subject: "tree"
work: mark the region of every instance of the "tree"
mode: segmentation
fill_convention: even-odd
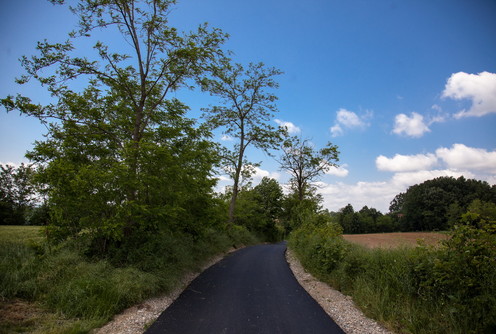
[[[63,235],[92,235],[102,240],[104,246],[108,240],[118,242],[137,233],[156,228],[159,221],[184,225],[195,211],[208,208],[208,195],[214,182],[210,176],[215,158],[212,145],[206,139],[209,133],[184,116],[189,107],[169,95],[178,89],[188,87],[205,73],[206,69],[216,58],[223,57],[221,47],[226,37],[221,31],[202,25],[195,32],[182,34],[168,24],[168,15],[175,0],[81,0],[71,10],[79,19],[78,29],[70,33],[67,42],[51,44],[45,40],[37,45],[39,55],[21,59],[27,73],[18,80],[21,85],[34,78],[48,89],[55,101],[47,105],[34,104],[30,98],[18,95],[0,100],[7,111],[18,110],[22,113],[37,117],[49,127],[47,140],[36,144],[29,157],[42,166],[38,180],[46,185],[54,228]],[[122,39],[118,47],[129,45],[128,53],[115,52],[101,40],[105,32],[119,32]],[[76,45],[78,39],[91,39],[94,33],[98,34],[94,47],[97,55],[83,55]],[[188,223],[190,227],[197,225],[196,218]],[[64,3],[59,0],[50,0],[54,3]]]
[[[36,195],[32,181],[33,168],[30,166],[23,163],[18,167],[7,164],[6,165],[0,164],[0,224],[13,224],[18,225],[27,223],[26,222],[25,216],[27,212],[34,204]]]
[[[282,206],[283,192],[279,184],[276,180],[267,177],[263,177],[261,181],[258,185],[254,187],[254,191],[257,195],[258,200],[260,208],[264,213],[264,214],[270,221],[274,222],[279,219],[282,211]]]
[[[234,223],[236,200],[239,192],[241,176],[249,177],[257,165],[246,160],[246,152],[249,145],[267,152],[277,147],[281,140],[284,131],[271,126],[269,122],[272,120],[277,109],[274,103],[278,98],[268,90],[279,87],[274,77],[283,73],[275,68],[268,68],[262,63],[255,64],[250,63],[246,70],[241,64],[231,64],[229,60],[224,60],[218,65],[213,67],[213,78],[203,79],[203,89],[220,98],[223,105],[203,109],[205,118],[213,129],[221,127],[224,129],[224,134],[236,140],[233,149],[223,148],[221,155],[224,168],[230,175],[233,180],[232,194],[229,209],[229,222]]]
[[[496,203],[496,195],[495,188],[490,186],[487,182],[475,180],[468,180],[463,177],[456,179],[452,177],[440,177],[409,187],[407,191],[396,196],[391,203],[390,212],[402,217],[400,221],[402,231],[435,230],[445,230],[458,220],[460,213],[466,212],[467,208],[473,201],[477,199],[488,202]]]
[[[279,162],[282,170],[286,170],[292,176],[291,183],[293,189],[297,192],[299,201],[303,200],[306,194],[310,191],[311,185],[319,176],[328,171],[332,167],[336,167],[339,160],[339,152],[337,147],[328,142],[325,147],[319,150],[314,149],[308,140],[302,140],[297,137],[290,137],[283,143],[283,154]]]

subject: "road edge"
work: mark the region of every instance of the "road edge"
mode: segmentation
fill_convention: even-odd
[[[365,316],[362,311],[357,308],[350,296],[347,296],[325,284],[314,277],[304,269],[292,250],[287,247],[285,254],[286,260],[293,274],[299,283],[335,322],[347,334],[361,334],[365,333],[372,334],[396,334],[387,329],[376,321]]]

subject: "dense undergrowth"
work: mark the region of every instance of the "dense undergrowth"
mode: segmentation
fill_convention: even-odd
[[[180,279],[188,271],[198,270],[206,260],[231,248],[254,243],[257,241],[246,229],[235,226],[222,232],[215,230],[207,230],[194,238],[190,235],[165,231],[155,234],[149,242],[135,245],[134,249],[119,253],[115,250],[113,256],[106,259],[88,257],[78,243],[68,241],[57,246],[49,247],[42,238],[32,239],[19,237],[0,238],[0,302],[18,299],[33,302],[57,317],[46,323],[38,323],[30,325],[9,323],[8,319],[3,319],[0,324],[0,333],[6,333],[31,331],[49,333],[84,333],[102,325],[122,310],[149,297],[165,293],[177,286]],[[18,235],[24,235],[25,227],[17,227]]]
[[[367,315],[380,321],[397,332],[406,333],[495,333],[496,326],[496,222],[486,220],[478,214],[468,213],[462,218],[449,239],[436,247],[419,246],[415,248],[383,249],[368,249],[358,245],[349,243],[340,237],[340,228],[332,224],[319,227],[308,225],[292,233],[289,245],[295,252],[306,268],[317,277],[345,293],[352,296],[355,302]]]

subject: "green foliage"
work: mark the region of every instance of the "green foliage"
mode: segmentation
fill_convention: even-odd
[[[312,224],[307,224],[292,232],[289,242],[289,246],[296,251],[304,263],[310,267],[312,271],[320,274],[324,274],[335,269],[345,255],[347,249],[347,245],[340,236],[342,229],[337,223],[328,223],[320,226],[316,226]]]
[[[369,208],[365,206],[358,212],[356,212],[351,204],[349,204],[340,210],[336,215],[336,219],[343,228],[345,234],[377,233],[398,231],[400,227],[398,223],[389,215],[385,215],[373,208]]]
[[[322,210],[321,204],[322,200],[322,196],[319,194],[315,194],[314,189],[308,192],[303,200],[299,200],[299,195],[296,191],[285,196],[282,202],[282,215],[281,217],[282,223],[288,233],[306,224],[318,224],[331,221],[332,219],[329,212]]]
[[[33,177],[34,169],[30,166],[23,163],[18,167],[6,164],[7,165],[0,164],[0,224],[9,225],[23,225],[32,223],[29,214],[36,210],[35,203],[36,192],[33,182]]]
[[[348,243],[331,233],[319,229],[314,226],[302,228],[292,233],[289,245],[296,253],[306,268],[323,280],[353,296],[355,302],[369,315],[387,324],[400,332],[419,333],[492,333],[496,327],[496,205],[476,200],[469,205],[470,210],[459,219],[450,239],[435,248],[424,247],[396,249],[369,249]]]
[[[469,211],[463,215],[456,226],[450,239],[446,241],[443,248],[434,253],[434,257],[422,259],[416,270],[420,278],[419,289],[423,298],[432,300],[437,299],[441,303],[448,306],[448,311],[451,317],[461,319],[461,326],[466,329],[466,332],[477,333],[489,328],[496,328],[496,209],[496,205],[492,203],[484,203],[476,199],[469,207],[474,211]]]
[[[80,252],[73,242],[66,242],[50,248],[45,247],[45,241],[36,233],[28,227],[18,227],[14,230],[9,227],[0,227],[11,240],[0,239],[0,299],[5,300],[17,298],[37,302],[51,312],[60,314],[74,322],[71,328],[84,327],[86,332],[95,327],[99,326],[124,309],[140,302],[149,297],[165,293],[176,287],[180,279],[186,272],[198,270],[206,260],[227,250],[233,246],[247,245],[257,241],[244,227],[233,226],[224,231],[205,229],[202,234],[194,238],[189,234],[162,230],[150,237],[148,242],[124,252],[117,248],[108,260],[90,259]],[[55,328],[49,332],[56,332]]]
[[[125,245],[128,239],[139,238],[156,231],[162,225],[195,235],[218,221],[218,217],[212,217],[213,200],[211,194],[215,181],[211,172],[218,159],[214,145],[208,141],[210,132],[184,116],[189,108],[170,94],[179,89],[188,87],[205,75],[212,62],[224,56],[221,47],[227,36],[220,31],[201,24],[195,32],[181,34],[168,24],[168,16],[175,1],[110,1],[80,1],[70,9],[80,21],[65,43],[38,42],[37,49],[39,54],[29,58],[23,57],[22,64],[27,73],[16,81],[22,85],[33,79],[41,83],[53,97],[54,103],[40,105],[23,96],[9,96],[0,102],[9,111],[17,110],[26,115],[37,117],[49,130],[45,140],[37,143],[27,156],[41,167],[35,177],[48,199],[47,210],[50,216],[50,237],[55,241],[61,241],[69,237],[79,240],[94,252],[104,254],[112,247]],[[95,42],[93,54],[76,49],[80,38]],[[123,38],[116,53],[104,40],[116,39],[115,31]],[[95,29],[99,29],[99,41],[92,36]]]
[[[247,189],[240,192],[237,203],[235,220],[237,224],[243,226],[263,240],[274,242],[282,239],[284,234],[284,229],[280,223],[280,219],[282,212],[282,207],[281,205],[283,197],[282,189],[276,180],[264,177],[259,185],[249,190]]]
[[[222,166],[233,180],[233,184],[229,212],[229,222],[233,223],[235,216],[235,208],[242,177],[249,178],[254,172],[254,168],[259,164],[249,163],[246,159],[246,152],[249,147],[255,147],[266,152],[277,147],[285,133],[282,129],[276,129],[269,123],[274,119],[274,114],[277,110],[275,103],[277,97],[270,91],[278,87],[274,77],[283,73],[275,68],[268,68],[262,63],[250,63],[246,69],[240,64],[232,64],[230,60],[224,59],[219,64],[212,67],[212,78],[206,78],[202,80],[202,89],[210,92],[210,94],[219,97],[223,105],[203,109],[207,124],[213,129],[221,127],[225,131],[222,133],[236,140],[232,148],[223,147],[221,150]]]
[[[457,179],[450,177],[440,177],[411,187],[404,193],[398,194],[391,204],[390,211],[396,216],[400,215],[402,217],[399,221],[402,231],[423,231],[446,230],[452,227],[458,219],[460,214],[466,211],[469,205],[473,200],[477,199],[488,202],[496,203],[496,188],[490,186],[487,182],[468,179],[461,177]]]
[[[298,193],[298,198],[301,202],[307,195],[313,191],[312,182],[316,181],[321,175],[330,170],[331,167],[336,167],[339,160],[339,154],[338,147],[329,142],[321,150],[316,150],[308,140],[303,140],[297,137],[291,137],[286,139],[283,145],[283,154],[280,160],[281,169],[286,171],[292,176],[290,181],[294,192]]]

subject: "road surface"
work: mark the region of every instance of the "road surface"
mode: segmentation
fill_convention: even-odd
[[[292,273],[285,259],[286,243],[268,245],[260,245],[244,248],[231,254],[199,275],[168,309],[163,312],[154,324],[147,330],[146,334],[171,333],[191,334],[196,333],[211,334],[278,333],[307,333],[318,334],[322,333],[333,334],[344,333],[299,284]]]

